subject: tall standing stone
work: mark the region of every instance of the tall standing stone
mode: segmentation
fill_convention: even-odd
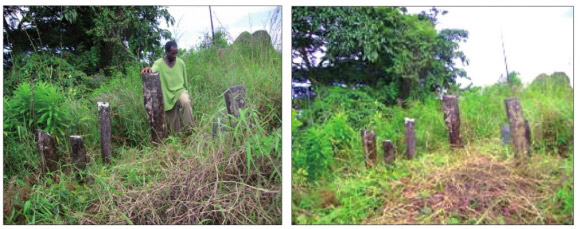
[[[416,135],[414,129],[414,127],[415,119],[405,118],[405,125],[406,131],[405,138],[405,142],[407,146],[407,153],[408,159],[412,159],[415,157],[416,143]]]
[[[36,129],[37,150],[40,156],[40,164],[41,172],[43,173],[55,171],[58,169],[59,156],[57,152],[56,146],[56,142],[55,138],[45,131],[44,130]]]
[[[513,97],[504,100],[507,115],[510,125],[511,140],[515,150],[514,157],[519,158],[523,155],[525,158],[530,152],[530,141],[529,137],[531,137],[529,126],[524,118],[519,101],[517,97]]]
[[[97,102],[98,108],[99,120],[100,132],[101,146],[103,162],[107,163],[111,163],[112,151],[112,136],[111,129],[110,108],[108,102]]]
[[[460,131],[460,112],[459,110],[457,96],[452,95],[443,96],[444,114],[444,120],[446,124],[447,128],[449,132],[449,137],[450,145],[454,148],[462,148],[462,141]]]
[[[387,140],[383,141],[382,145],[384,152],[384,160],[386,165],[393,163],[395,159],[394,149],[394,145],[393,144],[390,140]]]
[[[240,114],[239,110],[242,109],[246,109],[245,92],[245,87],[243,86],[233,86],[229,88],[228,89],[224,95],[227,109],[228,113],[232,115],[237,118],[239,118]]]
[[[159,77],[159,73],[155,72],[156,73],[143,73],[142,77],[144,104],[148,119],[148,122],[150,126],[151,140],[153,144],[160,144],[164,138],[166,138],[168,134],[167,127],[165,121],[164,103],[160,80]]]
[[[363,130],[362,129],[361,134],[363,145],[363,152],[365,156],[365,165],[368,167],[373,167],[376,162],[377,155],[376,144],[376,136],[374,132],[367,130]]]
[[[83,140],[81,136],[70,136],[71,146],[72,150],[71,153],[71,158],[72,162],[77,169],[82,170],[86,169],[86,150],[84,146]]]

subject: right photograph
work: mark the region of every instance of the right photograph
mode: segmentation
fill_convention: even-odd
[[[470,224],[500,225],[505,224],[574,224],[574,172],[573,7],[412,7],[368,6],[314,7],[292,7],[292,224],[393,224],[397,225]]]

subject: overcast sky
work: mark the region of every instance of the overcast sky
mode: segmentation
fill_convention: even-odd
[[[460,47],[471,62],[464,68],[476,86],[495,84],[501,74],[506,75],[502,45],[502,33],[509,71],[515,71],[520,73],[520,77],[524,83],[530,83],[537,76],[542,73],[550,74],[556,71],[564,72],[569,76],[572,84],[573,56],[573,7],[436,7],[441,10],[448,10],[448,14],[438,17],[437,29],[451,28],[464,29],[470,32],[466,43],[462,43]],[[408,7],[409,13],[418,13],[429,8]],[[470,82],[460,81],[465,85]]]
[[[214,29],[215,31],[219,27],[224,27],[230,34],[231,42],[236,39],[238,35],[245,31],[252,33],[257,30],[265,30],[269,32],[269,16],[274,13],[276,6],[211,6]],[[168,28],[166,23],[161,23],[160,27],[168,30],[177,35],[179,47],[188,49],[196,46],[202,39],[205,33],[211,32],[210,14],[208,6],[169,6],[168,10],[175,20],[175,25]],[[273,41],[275,37],[271,34]],[[279,40],[282,36],[278,34]],[[279,29],[278,33],[282,33]]]

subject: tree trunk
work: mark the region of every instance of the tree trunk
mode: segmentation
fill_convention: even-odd
[[[393,163],[395,159],[394,151],[394,147],[391,141],[390,140],[386,140],[384,141],[383,141],[382,145],[384,152],[384,156],[385,164],[387,165]]]
[[[510,125],[510,130],[512,143],[515,149],[514,157],[519,158],[523,155],[524,157],[529,154],[530,143],[529,136],[531,135],[529,129],[529,125],[526,125],[526,121],[523,116],[520,103],[517,97],[513,97],[504,100],[507,115]]]
[[[107,163],[111,163],[112,151],[112,138],[111,127],[110,112],[109,103],[98,102],[99,123],[100,129],[101,145],[103,162]]]
[[[416,135],[414,129],[414,119],[406,118],[405,119],[406,135],[405,140],[407,147],[407,151],[408,159],[413,159],[415,156],[415,151],[416,147],[415,145],[416,139]]]
[[[363,152],[365,156],[365,164],[368,168],[373,167],[376,162],[377,155],[376,144],[376,136],[374,132],[367,130],[362,130],[361,133],[363,145]]]
[[[57,152],[56,146],[56,142],[55,138],[45,131],[37,129],[36,131],[37,149],[40,155],[40,164],[41,172],[43,173],[55,171],[58,169],[59,156]]]
[[[243,86],[233,86],[229,88],[228,89],[224,95],[227,108],[229,114],[230,114],[237,118],[240,116],[239,109],[246,109],[245,94],[245,87]]]
[[[72,149],[71,154],[71,158],[72,162],[75,166],[77,169],[82,170],[86,169],[86,150],[84,146],[82,137],[78,136],[70,136],[71,146]]]
[[[163,139],[166,138],[168,133],[165,121],[164,103],[160,80],[159,77],[159,73],[143,73],[142,77],[144,104],[147,115],[150,128],[151,136],[151,140],[153,144],[161,144]]]
[[[444,120],[449,131],[449,137],[450,145],[454,148],[462,148],[462,141],[460,131],[460,113],[458,105],[457,96],[449,95],[451,96],[443,96],[444,112]]]

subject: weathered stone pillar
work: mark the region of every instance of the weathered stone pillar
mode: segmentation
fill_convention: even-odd
[[[405,119],[405,123],[406,133],[405,142],[407,146],[407,153],[408,159],[412,159],[415,157],[416,143],[416,135],[414,129],[414,119],[406,118]]]
[[[153,144],[160,144],[164,138],[166,138],[168,134],[166,125],[165,120],[164,103],[160,80],[159,77],[159,73],[142,73],[142,79],[144,102],[145,109],[147,114],[148,120],[150,127],[151,136],[151,140]]]
[[[111,127],[110,110],[109,103],[97,102],[98,108],[99,120],[100,132],[101,146],[103,162],[106,163],[110,163],[112,156],[112,138]]]
[[[70,136],[71,146],[72,149],[71,154],[71,160],[74,165],[77,169],[82,170],[86,169],[86,150],[84,146],[83,140],[81,136]]]
[[[459,110],[457,96],[451,95],[447,96],[443,96],[444,114],[444,120],[448,129],[449,133],[449,139],[451,147],[456,148],[462,148],[462,141],[460,131],[460,112]]]
[[[240,114],[239,109],[246,109],[245,94],[245,87],[243,86],[233,86],[229,88],[228,89],[224,95],[227,109],[228,113],[232,115],[237,118],[239,118]]]
[[[365,165],[368,167],[373,167],[376,162],[377,155],[376,144],[376,136],[374,132],[367,130],[362,130],[361,133],[363,145],[363,152],[365,156]]]
[[[40,156],[40,164],[41,172],[43,173],[55,171],[58,169],[59,156],[57,152],[56,146],[56,142],[55,138],[50,135],[50,134],[43,130],[38,129],[36,130],[37,150]]]
[[[386,165],[393,163],[395,159],[394,150],[394,146],[390,140],[386,140],[384,141],[383,141],[382,145],[384,152],[384,160]]]
[[[524,118],[519,101],[517,97],[513,97],[504,100],[507,115],[510,125],[511,140],[515,150],[514,156],[519,159],[522,154],[525,157],[530,153],[531,133],[529,126]]]

